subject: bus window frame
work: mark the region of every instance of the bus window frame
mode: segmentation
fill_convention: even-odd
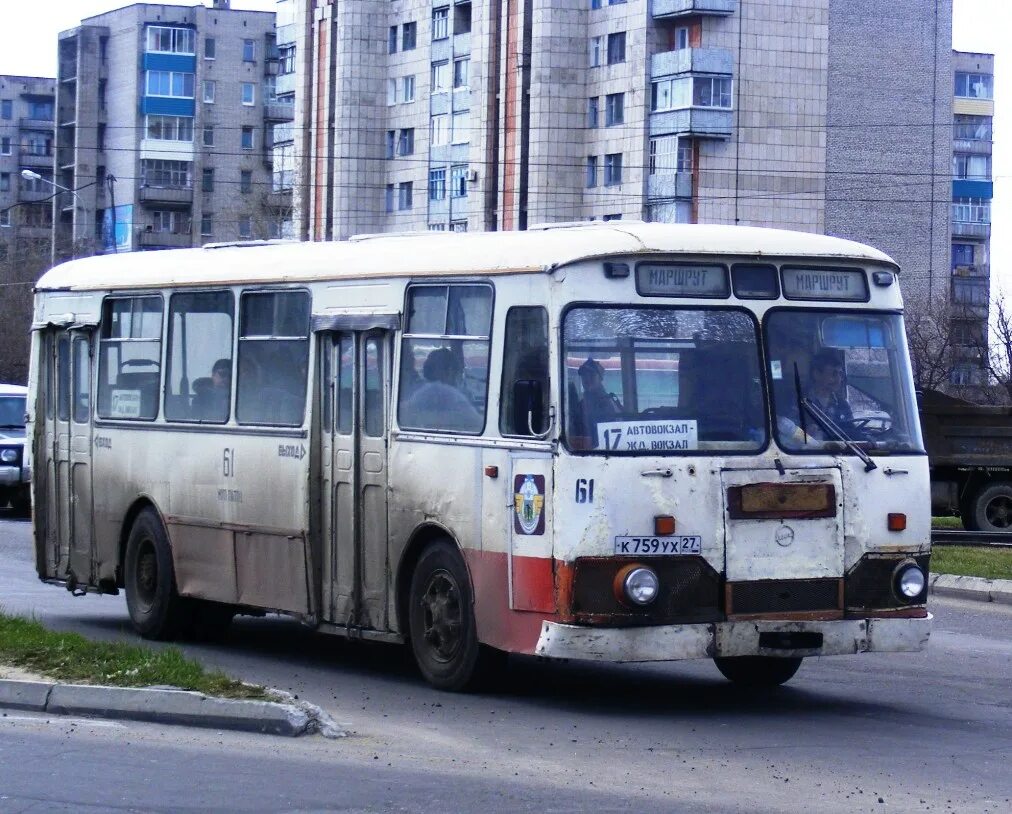
[[[97,356],[94,373],[96,386],[93,396],[94,404],[93,415],[96,426],[101,422],[126,422],[130,427],[145,423],[151,425],[164,420],[163,399],[167,325],[166,294],[176,290],[168,287],[164,287],[156,290],[144,289],[122,291],[106,294],[102,299],[100,310],[100,318],[96,333],[96,349]],[[103,336],[110,302],[118,300],[134,299],[157,298],[161,303],[159,336],[158,383],[155,414],[150,417],[141,417],[133,418],[117,416],[103,416],[100,412],[103,365],[103,342],[122,341],[121,339],[111,339]],[[149,338],[134,341],[154,341]]]
[[[771,402],[763,369],[759,369],[759,381],[763,399],[762,413],[765,442],[755,449],[730,449],[670,451],[654,456],[632,451],[589,449],[575,449],[570,446],[567,432],[568,414],[564,393],[566,385],[565,371],[565,325],[569,311],[576,308],[631,309],[646,307],[653,309],[674,310],[693,310],[736,311],[746,314],[751,320],[755,334],[759,365],[764,367],[767,363],[763,340],[762,325],[758,314],[746,306],[729,299],[721,304],[714,304],[711,297],[686,302],[655,304],[650,300],[638,302],[592,302],[576,301],[568,303],[560,314],[558,334],[558,353],[559,387],[561,410],[559,439],[567,454],[581,457],[588,456],[648,458],[653,457],[703,457],[732,456],[751,457],[760,455],[769,449],[773,441]]]
[[[543,312],[545,320],[546,385],[548,390],[545,394],[548,408],[544,417],[548,427],[545,432],[550,432],[552,420],[550,416],[554,401],[553,396],[551,372],[551,352],[552,336],[550,312],[546,304],[526,304],[518,303],[508,306],[502,320],[503,324],[503,346],[499,358],[500,373],[499,396],[500,405],[502,405],[507,384],[506,379],[506,337],[505,333],[509,320],[509,315],[516,309],[539,309]],[[497,424],[500,437],[507,439],[528,440],[544,440],[536,434],[524,433],[508,433],[504,431],[501,410],[497,418]]]
[[[771,262],[743,262],[732,263],[730,269],[730,280],[733,297],[740,301],[750,301],[769,302],[779,300],[782,295],[781,265]],[[772,269],[777,291],[772,296],[752,296],[738,293],[735,278],[735,271],[741,267],[750,268],[765,268]]]
[[[397,346],[394,353],[396,380],[396,390],[392,399],[393,409],[387,425],[392,431],[396,418],[396,428],[399,433],[427,435],[434,434],[443,437],[462,436],[468,438],[484,437],[489,427],[489,396],[493,372],[492,363],[492,350],[495,343],[497,294],[495,283],[487,278],[462,278],[445,279],[434,278],[420,280],[412,279],[405,287],[402,308],[401,328],[396,335]],[[406,339],[446,339],[464,342],[468,341],[485,341],[488,345],[483,420],[480,428],[474,432],[425,428],[403,427],[400,419],[403,356]],[[415,334],[409,332],[410,320],[409,299],[411,290],[420,287],[447,287],[447,309],[449,305],[449,289],[453,286],[485,286],[491,290],[490,319],[487,337],[481,340],[478,336]],[[447,322],[444,315],[444,329]]]
[[[869,282],[869,276],[868,269],[863,266],[824,266],[816,263],[810,264],[786,263],[779,266],[778,280],[780,285],[781,295],[786,301],[808,303],[812,304],[814,309],[816,302],[856,304],[869,303],[871,299],[871,286]],[[814,298],[791,296],[787,294],[783,279],[784,271],[805,270],[832,272],[850,272],[859,271],[863,276],[865,288],[865,295],[863,299],[822,297]]]
[[[233,328],[234,345],[233,350],[233,359],[232,408],[230,420],[237,427],[247,430],[263,429],[285,431],[305,431],[313,413],[311,386],[314,382],[313,368],[315,359],[313,336],[313,291],[305,285],[259,285],[252,287],[239,287],[234,301],[236,306]],[[303,402],[301,420],[296,424],[239,421],[239,401],[240,373],[239,352],[242,340],[242,320],[243,298],[249,294],[277,294],[279,293],[303,293],[308,297],[307,332],[305,337],[283,337],[271,336],[260,340],[275,341],[279,339],[284,341],[303,340],[307,342],[306,376],[303,385]],[[221,427],[226,425],[216,424],[208,426]],[[250,337],[246,341],[258,341]]]
[[[768,321],[771,315],[786,311],[806,313],[823,313],[838,316],[848,315],[875,316],[898,316],[902,319],[905,311],[895,308],[856,308],[842,309],[829,306],[823,307],[808,307],[793,305],[780,305],[768,309],[763,315],[761,327],[764,349],[767,342]],[[849,460],[856,457],[852,450],[845,449],[832,451],[822,448],[787,450],[782,446],[776,437],[777,450],[789,455],[816,455],[842,457]],[[890,452],[890,456],[927,456],[922,434],[921,449],[917,451]],[[776,409],[771,396],[767,406],[772,423],[770,441],[773,442],[773,434],[776,430]],[[904,332],[903,338],[905,355],[911,375],[913,368]],[[914,385],[911,385],[912,406],[915,416],[918,411]],[[767,382],[772,378],[767,359],[762,379]]]

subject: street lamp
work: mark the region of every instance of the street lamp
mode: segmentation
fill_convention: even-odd
[[[33,181],[41,181],[55,188],[69,193],[74,197],[76,204],[81,210],[84,239],[88,240],[87,219],[87,210],[76,190],[68,188],[53,181],[29,169],[22,169],[21,176],[24,180]],[[72,246],[76,248],[76,235],[72,235]]]

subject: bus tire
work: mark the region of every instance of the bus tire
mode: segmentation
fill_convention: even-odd
[[[145,508],[135,519],[127,542],[124,569],[127,607],[133,627],[143,638],[159,640],[170,639],[179,634],[190,621],[189,606],[187,600],[179,596],[176,588],[171,550],[166,533],[156,512],[151,508]]]
[[[441,690],[459,691],[475,687],[487,673],[486,666],[493,655],[478,642],[469,577],[464,563],[455,546],[447,539],[431,543],[422,553],[415,567],[410,584],[408,621],[411,648],[421,673],[430,684]]]
[[[975,530],[986,532],[1007,532],[1012,531],[1012,483],[1004,482],[998,482],[985,487],[979,492],[974,501],[972,515]]]
[[[803,659],[801,657],[789,658],[758,656],[745,656],[743,657],[716,657],[714,661],[718,669],[727,679],[740,686],[756,688],[780,686],[793,677],[800,667]]]

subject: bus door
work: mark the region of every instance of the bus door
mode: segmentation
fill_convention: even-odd
[[[45,461],[47,502],[38,511],[44,512],[48,538],[47,574],[85,585],[90,584],[93,574],[92,491],[91,455],[91,393],[92,369],[91,330],[75,328],[47,333],[43,341],[49,361],[47,388]],[[49,402],[55,393],[55,405]]]
[[[321,518],[324,568],[323,613],[326,620],[336,624],[378,630],[387,630],[387,593],[389,582],[387,482],[387,445],[391,360],[391,331],[382,329],[327,332],[321,335],[321,445]]]

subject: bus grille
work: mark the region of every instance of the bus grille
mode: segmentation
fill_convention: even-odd
[[[727,583],[727,616],[788,612],[842,611],[840,579],[811,579],[807,580],[769,580]]]
[[[913,559],[927,575],[930,556],[925,554],[913,557],[905,556],[874,557],[866,555],[855,565],[847,575],[845,583],[845,603],[847,608],[860,609],[891,609],[922,603],[926,600],[926,591],[924,597],[913,603],[900,601],[894,594],[892,585],[895,568],[902,561]]]

